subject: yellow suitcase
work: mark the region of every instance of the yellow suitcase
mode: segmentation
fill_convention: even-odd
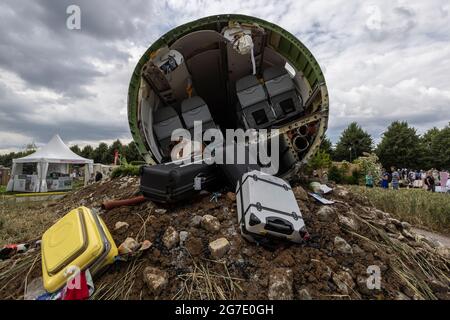
[[[89,269],[93,276],[104,267],[112,263],[119,252],[110,233],[106,226],[99,216],[85,207],[80,207],[71,211],[58,221],[43,234],[41,246],[42,266],[44,288],[49,292],[54,292],[62,288],[66,283],[69,276],[66,271],[74,266],[82,270]]]

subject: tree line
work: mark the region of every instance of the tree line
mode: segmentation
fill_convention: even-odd
[[[332,160],[337,161],[341,161],[345,160],[351,162],[361,156],[366,152],[376,154],[384,168],[388,169],[393,166],[398,168],[421,169],[427,170],[433,168],[444,170],[450,170],[450,123],[445,127],[441,129],[434,127],[423,134],[419,135],[414,127],[410,126],[406,121],[396,121],[391,123],[383,134],[380,143],[375,146],[372,136],[360,126],[357,122],[353,122],[342,132],[338,141],[334,147],[329,139],[325,138],[321,146],[321,153],[323,157],[328,157]]]
[[[391,123],[382,135],[381,142],[375,146],[372,136],[356,122],[352,122],[341,134],[337,143],[333,146],[330,140],[326,137],[322,142],[319,156],[312,159],[318,163],[314,166],[319,167],[321,162],[340,161],[345,160],[351,162],[366,153],[376,153],[383,167],[387,169],[391,167],[415,169],[450,169],[450,122],[446,127],[439,129],[435,127],[429,130],[422,135],[418,134],[416,129],[404,121],[396,121]],[[110,145],[102,142],[95,148],[87,144],[82,148],[74,144],[70,149],[77,154],[86,158],[93,159],[95,163],[109,164],[113,163],[115,150],[128,162],[143,161],[134,142],[124,145],[118,139]],[[0,155],[0,165],[11,167],[12,159],[23,157],[35,151],[35,145],[29,144],[24,151]]]
[[[94,163],[99,163],[108,165],[114,162],[115,151],[118,151],[122,160],[126,160],[128,163],[140,161],[143,161],[143,159],[138,151],[134,141],[133,141],[126,145],[122,144],[120,140],[116,140],[110,145],[102,141],[95,149],[92,145],[87,145],[81,148],[77,144],[70,147],[73,152],[82,157],[94,160]],[[26,156],[36,151],[36,146],[28,145],[24,151],[7,153],[9,154],[0,155],[0,165],[11,167],[13,159]]]

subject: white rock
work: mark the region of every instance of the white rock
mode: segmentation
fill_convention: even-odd
[[[299,299],[302,300],[312,300],[312,298],[309,292],[306,288],[299,290]]]
[[[322,206],[317,213],[317,214],[319,221],[324,222],[330,222],[334,220],[335,212],[335,210],[330,206]]]
[[[209,245],[209,249],[213,258],[217,259],[220,259],[228,252],[230,248],[230,244],[228,240],[225,238],[219,238],[219,239],[212,241]]]
[[[124,242],[119,246],[118,250],[120,254],[125,254],[130,253],[135,251],[135,250],[139,245],[136,240],[130,237],[127,237]]]
[[[358,224],[353,218],[344,216],[345,215],[339,215],[338,218],[339,219],[339,223],[343,225],[349,229],[355,231],[357,231],[359,228]]]
[[[167,249],[170,249],[174,247],[178,244],[180,239],[179,237],[179,233],[171,226],[169,226],[166,230],[163,236],[163,243]]]
[[[269,279],[269,283],[268,296],[269,300],[293,300],[293,273],[291,269],[281,268],[277,268],[270,273]]]
[[[342,238],[338,236],[336,236],[334,240],[334,249],[339,252],[345,254],[353,254],[353,251],[351,246]]]
[[[117,230],[121,229],[125,230],[128,229],[129,225],[127,222],[118,221],[117,223],[116,221],[115,228],[116,232]]]
[[[151,267],[146,267],[143,272],[144,283],[145,282],[146,283],[149,290],[151,294],[155,295],[153,296],[158,296],[166,287],[168,283],[168,277],[167,273],[157,268]]]
[[[186,231],[181,231],[179,234],[180,241],[180,245],[184,245],[184,244],[188,237],[188,232]]]
[[[211,215],[205,215],[202,217],[201,224],[202,228],[208,231],[213,232],[220,230],[220,224],[219,220],[215,217]]]
[[[191,221],[191,225],[196,227],[200,225],[203,217],[202,216],[194,215],[196,216],[192,217]]]

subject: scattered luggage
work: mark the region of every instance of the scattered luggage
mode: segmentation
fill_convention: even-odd
[[[150,166],[142,166],[140,170],[140,190],[145,197],[156,202],[167,203],[171,203],[187,199],[197,194],[202,190],[206,190],[212,187],[218,180],[217,168],[213,165],[209,165],[200,160],[189,164],[184,164],[180,161],[166,163]]]
[[[85,207],[80,207],[71,211],[58,221],[43,234],[41,247],[43,282],[47,292],[51,293],[55,292],[65,286],[68,279],[73,275],[72,271],[77,269],[81,271],[89,269],[92,275],[99,273],[106,266],[113,263],[118,251],[109,231],[104,223],[98,215]]]
[[[238,219],[242,236],[248,240],[254,242],[260,242],[270,238],[289,241],[299,243],[309,238],[309,236],[294,194],[289,183],[280,178],[265,174],[255,170],[244,174],[240,180],[236,188]]]

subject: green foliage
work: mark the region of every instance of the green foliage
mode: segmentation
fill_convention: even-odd
[[[360,182],[362,178],[361,172],[358,170],[353,170],[351,175],[349,176],[343,175],[343,182],[344,184],[353,185],[359,185]]]
[[[378,146],[376,152],[384,168],[389,168],[393,166],[399,168],[418,168],[422,165],[421,160],[423,153],[422,147],[419,136],[417,134],[415,129],[409,126],[407,122],[394,121],[383,134],[382,140]]]
[[[134,141],[131,141],[126,147],[125,145],[124,153],[126,158],[128,162],[132,163],[133,162],[142,162],[142,164],[146,163],[142,160],[144,160],[138,150],[136,145]]]
[[[332,166],[331,166],[328,172],[328,179],[337,183],[337,184],[341,184],[343,181],[344,174],[343,170],[334,165]]]
[[[110,164],[112,163],[112,155],[109,155],[109,149],[107,144],[103,142],[99,144],[99,146],[93,151],[92,158],[95,163]]]
[[[34,150],[25,150],[27,151],[17,152],[12,152],[7,154],[1,155],[0,156],[0,165],[2,165],[6,167],[11,167],[12,165],[12,160],[16,158],[19,158],[24,157],[36,151]]]
[[[325,152],[325,153],[329,154],[332,159],[333,157],[333,152],[331,140],[325,136],[322,141],[320,146],[320,150]]]
[[[360,157],[354,161],[354,163],[359,165],[360,169],[361,178],[364,179],[367,174],[370,173],[372,174],[375,185],[379,180],[381,180],[382,171],[382,167],[376,154],[369,154],[364,156]]]
[[[85,158],[91,159],[93,158],[94,150],[92,146],[88,145],[86,145],[82,150],[81,152],[81,156]]]
[[[372,147],[373,142],[370,134],[363,130],[356,122],[352,122],[342,133],[334,151],[333,155],[335,160],[339,161],[346,160],[350,162],[360,156],[365,152],[371,153]]]
[[[426,155],[430,156],[431,160],[426,168],[434,168],[445,169],[450,170],[450,123],[448,125],[434,134],[431,140],[429,151],[425,151]]]
[[[70,147],[70,150],[76,154],[81,156],[81,151],[78,145],[72,145],[74,146]]]
[[[320,150],[309,160],[308,167],[313,170],[319,169],[326,168],[330,167],[332,162],[331,159],[330,155],[324,151]]]
[[[126,165],[122,165],[114,169],[111,174],[111,178],[115,178],[123,176],[139,176],[140,173],[139,172],[140,166],[130,165],[132,164],[128,164]]]

